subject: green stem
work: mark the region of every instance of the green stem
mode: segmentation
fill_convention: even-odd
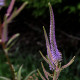
[[[60,72],[61,71],[57,72],[57,76],[56,80],[58,79]]]
[[[53,74],[53,80],[57,80],[59,76],[60,72],[61,71],[55,71],[59,68],[57,66],[56,69]]]
[[[56,71],[54,71],[53,78],[53,80],[57,80],[57,75]]]
[[[11,70],[12,76],[13,79],[11,80],[17,80],[15,78],[15,74],[14,69],[12,65],[8,56],[8,51],[7,53],[5,43],[2,43],[3,51],[4,49],[5,56],[7,60]]]

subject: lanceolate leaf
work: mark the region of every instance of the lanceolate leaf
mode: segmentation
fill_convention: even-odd
[[[48,79],[46,80],[49,80],[47,71],[45,69],[42,62],[41,63],[43,70],[44,73],[46,78]]]
[[[21,75],[22,65],[19,69],[17,76],[17,80],[21,80]]]
[[[7,10],[6,17],[7,17],[11,14],[15,1],[16,0],[11,0],[11,2]]]
[[[39,51],[43,59],[49,64],[50,64],[50,63],[46,57],[45,58],[41,51]]]
[[[47,55],[48,62],[49,60],[49,64],[53,69],[51,70],[55,69],[55,65],[53,64],[52,63],[48,57]]]
[[[64,66],[63,65],[61,69],[67,68],[69,66],[74,62],[75,56],[65,65]]]
[[[14,11],[11,15],[7,20],[7,21],[9,24],[12,20],[13,19],[19,14],[28,3],[29,2],[26,2],[22,4],[22,5],[18,10],[14,10]]]
[[[56,60],[54,61],[52,54],[49,47],[48,46],[49,55],[53,64],[56,65],[58,64]]]
[[[14,41],[8,45],[5,45],[8,47],[6,49],[7,51],[10,50],[11,47],[15,44],[17,40]]]
[[[0,80],[9,80],[11,79],[1,76],[0,75]]]
[[[52,78],[53,78],[53,74],[51,74],[48,72],[47,71],[48,76]]]
[[[12,41],[17,38],[20,34],[18,33],[14,35],[9,39],[8,43],[7,41],[7,47],[10,43],[11,44]]]
[[[42,79],[42,80],[46,80],[43,76],[39,70],[38,68],[37,70],[39,74]]]
[[[48,48],[49,47],[50,48],[49,42],[46,31],[44,27],[43,25],[43,28],[44,32],[46,43],[46,47]],[[47,48],[47,54],[49,58],[49,52]]]
[[[29,77],[30,76],[37,71],[35,70],[34,70],[28,74],[25,78],[24,80],[27,80]]]
[[[16,16],[19,14],[28,3],[28,1],[24,2],[21,6],[16,12]]]

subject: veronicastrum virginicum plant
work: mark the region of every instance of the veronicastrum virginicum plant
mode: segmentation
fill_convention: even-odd
[[[9,64],[12,75],[12,78],[11,79],[1,76],[0,75],[0,80],[21,80],[22,79],[21,74],[22,66],[20,67],[18,72],[16,73],[14,68],[10,61],[9,56],[8,55],[9,51],[14,44],[16,39],[19,35],[19,33],[18,33],[14,35],[9,39],[8,38],[8,24],[21,12],[28,3],[29,2],[24,2],[20,8],[16,9],[15,8],[13,12],[12,13],[13,7],[14,5],[16,0],[11,0],[11,2],[4,17],[4,20],[2,24],[0,20],[0,44],[1,44],[6,57],[8,64]],[[0,7],[1,9],[4,5],[5,7],[5,0],[0,0]],[[37,70],[32,71],[28,76],[27,75],[25,79],[22,80],[27,80],[29,76],[35,72]]]
[[[61,51],[60,53],[57,47],[55,36],[55,24],[53,10],[50,3],[48,3],[50,12],[50,30],[49,41],[48,38],[45,28],[43,27],[45,37],[46,43],[47,53],[47,57],[44,57],[44,56],[40,50],[40,53],[41,55],[45,61],[49,64],[50,70],[51,70],[53,74],[51,74],[45,70],[45,69],[42,62],[41,63],[43,70],[43,71],[45,75],[45,76],[44,78],[39,70],[38,71],[42,79],[43,80],[49,80],[49,76],[50,77],[54,80],[58,80],[59,75],[61,71],[65,68],[66,68],[72,64],[74,60],[75,56],[65,65],[61,66],[62,56]]]

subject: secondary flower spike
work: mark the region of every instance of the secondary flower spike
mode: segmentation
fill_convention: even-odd
[[[49,37],[50,41],[51,42],[49,42],[45,29],[44,30],[45,37],[46,41],[47,53],[49,59],[51,64],[49,64],[50,68],[50,70],[54,70],[57,66],[58,68],[58,66],[62,59],[62,55],[59,51],[57,47],[55,36],[55,24],[53,11],[51,6],[49,2],[50,17],[50,37],[49,35],[50,39]],[[54,67],[52,67],[53,64]]]

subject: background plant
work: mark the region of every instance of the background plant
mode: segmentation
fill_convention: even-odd
[[[28,3],[29,2],[24,2],[20,8],[16,9],[15,8],[13,12],[12,12],[15,1],[16,0],[11,0],[11,2],[7,10],[7,13],[5,14],[3,23],[0,24],[0,43],[2,46],[4,53],[5,56],[7,60],[8,65],[9,65],[12,76],[12,78],[10,79],[6,77],[0,76],[0,79],[7,80],[21,80],[22,78],[21,74],[22,66],[21,66],[16,74],[14,67],[11,63],[9,56],[8,57],[9,51],[14,44],[15,43],[15,39],[20,35],[18,33],[14,35],[9,39],[8,38],[8,24],[19,14]],[[31,72],[25,79],[24,77],[24,80],[28,79],[29,76],[34,72],[36,71]],[[3,6],[5,5],[1,5],[1,9]]]

